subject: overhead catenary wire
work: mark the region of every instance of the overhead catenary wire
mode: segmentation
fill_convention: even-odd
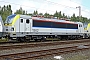
[[[77,6],[76,7],[70,7],[70,6],[63,5],[58,3],[60,3],[52,2],[52,1],[44,0],[46,1],[53,4],[61,5],[70,8],[76,9]],[[84,11],[84,12],[88,12],[88,11],[82,9],[82,11]],[[77,3],[77,4],[79,4]],[[75,3],[75,2],[74,2]],[[90,12],[89,13],[90,13]]]
[[[44,0],[50,3],[61,5],[62,5],[62,4],[50,1],[51,0]],[[87,13],[87,14],[90,13],[90,11],[86,9],[82,9],[82,5],[81,7],[81,11],[83,11]],[[64,5],[63,6],[70,8],[76,9],[77,5],[75,8],[73,7],[68,6]],[[79,4],[78,8],[80,6]],[[74,1],[74,3],[75,3],[75,2]],[[78,4],[78,3],[77,2],[77,4]],[[82,15],[82,14],[81,13],[81,15]]]
[[[9,2],[5,1],[0,1],[1,2],[7,3],[15,5],[23,6],[31,8],[38,10],[39,8],[40,7],[36,8],[38,7],[34,7],[23,5],[16,3]],[[48,10],[48,11],[55,12],[55,11],[48,9]],[[43,10],[47,10],[47,9],[41,8],[39,9]],[[64,6],[66,5],[62,5],[60,6]],[[35,0],[35,2],[36,2],[36,1]],[[47,12],[47,11],[46,11],[46,12]]]
[[[79,4],[78,2],[70,0],[72,2]],[[89,8],[87,6],[83,5],[83,7]]]
[[[9,2],[5,1],[0,1],[1,2],[12,4],[16,5],[23,6],[31,8],[38,10],[39,8],[40,7],[35,7],[23,5],[16,3]],[[72,7],[61,4],[54,2],[46,0],[43,0],[53,4],[64,6],[64,7],[76,9],[76,7]],[[90,12],[82,9],[81,11],[87,12],[90,13]],[[39,9],[45,10],[47,9],[41,8]],[[56,11],[51,10],[47,10],[50,11],[54,12]],[[37,2],[36,0],[35,2]]]
[[[12,4],[22,6],[33,8],[39,9],[40,8],[28,6],[15,3],[4,1],[0,1],[1,2]],[[68,6],[57,3],[50,1],[46,0],[44,0],[53,4],[59,5],[70,8],[76,9],[76,6],[75,8],[73,7]],[[84,11],[83,9],[82,11]],[[50,11],[51,11],[51,10],[50,9]]]
[[[36,8],[38,7],[34,7],[23,5],[16,3],[9,2],[5,1],[0,1],[1,2],[7,3],[15,5],[23,6],[31,8],[38,10],[39,8],[40,7]],[[55,11],[49,10],[47,11],[51,11],[53,12]],[[42,10],[46,10],[44,9],[42,8]]]
[[[84,10],[84,9],[88,8],[87,6],[83,5],[83,9],[84,8],[83,10],[82,8],[82,11],[90,13],[90,11],[88,11]],[[74,2],[75,1],[69,0],[71,1],[75,3],[80,4],[78,2]],[[82,7],[82,6],[81,5],[81,7]]]

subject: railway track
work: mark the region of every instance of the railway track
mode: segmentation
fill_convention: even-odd
[[[60,48],[52,49],[43,50],[37,51],[28,52],[18,53],[13,54],[3,55],[0,56],[0,60],[32,60],[40,58],[43,58],[48,56],[52,56],[64,54],[74,52],[80,51],[88,49],[90,49],[90,45],[86,44],[87,45],[83,45],[83,47],[77,46],[72,46]]]
[[[90,42],[90,40],[75,40],[73,41],[65,41],[53,42],[49,42],[45,43],[47,42],[43,43],[45,42],[40,43],[36,43],[32,44],[34,43],[23,44],[19,45],[20,44],[14,45],[2,45],[0,46],[0,50],[5,50],[10,49],[8,50],[13,49],[15,49],[28,48],[41,47],[46,46],[50,46],[59,45],[70,44],[79,43]]]

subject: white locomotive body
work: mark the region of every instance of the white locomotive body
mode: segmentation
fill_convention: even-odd
[[[60,39],[74,39],[83,37],[84,30],[83,23],[79,22],[74,22],[63,20],[53,19],[43,18],[33,17],[25,15],[21,15],[17,14],[18,15],[13,14],[15,15],[11,15],[7,17],[5,25],[5,32],[7,33],[6,35],[11,39],[16,39],[22,41],[26,41],[31,39],[38,40],[38,39],[40,40],[44,40],[46,38],[50,37],[54,38],[56,37]]]

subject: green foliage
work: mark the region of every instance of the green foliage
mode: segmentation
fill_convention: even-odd
[[[43,15],[43,13],[39,13],[39,15]]]
[[[13,14],[24,14],[24,15],[28,13],[24,11],[26,10],[21,9],[23,8],[21,6],[19,10],[15,10],[17,11]]]
[[[38,11],[37,10],[33,12],[33,15],[38,15]]]
[[[89,58],[89,56],[81,55],[76,55],[70,58],[66,58],[66,60],[88,60]]]
[[[71,17],[71,21],[79,22],[86,23],[90,23],[90,19],[89,19],[85,17],[84,17],[80,16],[82,17],[77,16],[76,17],[74,13]]]
[[[3,21],[5,21],[7,16],[12,14],[11,5],[7,5],[6,7],[5,5],[2,7],[0,7],[0,14],[2,17]]]
[[[17,11],[13,13],[17,14],[30,15],[30,16],[37,15],[44,15],[44,17],[49,18],[53,17],[51,16],[59,18],[64,18],[68,19],[68,18],[72,21],[78,22],[89,23],[90,23],[90,19],[86,18],[88,17],[84,17],[80,16],[82,17],[77,16],[76,17],[74,13],[71,17],[66,15],[64,14],[66,13],[62,13],[60,10],[59,12],[57,11],[52,15],[46,12],[45,14],[41,13],[37,13],[39,12],[37,10],[33,10],[35,11],[31,13],[27,13],[27,11],[23,10],[21,6],[19,10],[15,10]],[[2,8],[0,5],[0,14],[2,17],[3,21],[5,21],[7,16],[11,15],[12,13],[11,5],[7,5],[6,7],[5,4]]]
[[[59,17],[59,18],[63,18],[62,17],[61,11],[58,13]]]
[[[56,11],[54,15],[54,17],[57,17],[58,19],[59,15],[57,11]]]
[[[46,12],[44,15],[46,18],[50,16],[50,14]]]

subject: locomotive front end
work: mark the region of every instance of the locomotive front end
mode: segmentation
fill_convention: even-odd
[[[10,34],[15,32],[15,28],[13,22],[14,19],[16,15],[15,14],[13,15],[8,16],[6,20],[4,26],[5,24],[5,30],[4,28],[5,32],[5,37],[6,37],[10,38]]]

